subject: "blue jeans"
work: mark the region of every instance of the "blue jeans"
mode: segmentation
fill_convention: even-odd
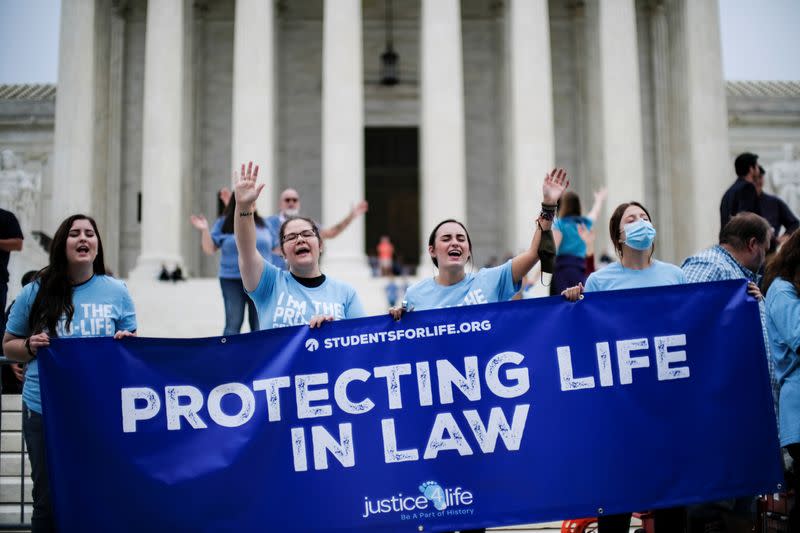
[[[257,313],[255,306],[253,302],[246,293],[241,279],[232,279],[220,278],[220,283],[224,302],[225,312],[225,325],[223,333],[224,336],[240,333],[244,318],[244,311],[246,306],[248,310],[248,319],[251,331],[256,331],[259,329]]]
[[[44,429],[42,415],[31,410],[23,403],[23,431],[31,466],[31,478],[33,482],[32,494],[33,498],[33,510],[31,519],[32,533],[51,532],[56,530],[52,508],[45,448]]]

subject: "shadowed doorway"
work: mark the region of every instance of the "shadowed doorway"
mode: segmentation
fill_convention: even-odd
[[[365,129],[365,172],[366,198],[369,203],[369,210],[366,215],[366,253],[371,256],[376,255],[376,245],[382,235],[388,235],[395,247],[395,260],[413,269],[419,262],[420,241],[419,228],[419,168],[418,127],[370,127]]]

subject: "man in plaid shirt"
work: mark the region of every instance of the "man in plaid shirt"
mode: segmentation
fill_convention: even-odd
[[[739,279],[748,279],[748,293],[758,299],[763,334],[773,392],[773,396],[777,398],[777,385],[774,379],[773,363],[769,354],[769,346],[766,336],[766,318],[763,298],[758,286],[761,280],[760,272],[765,262],[766,253],[769,248],[773,230],[765,219],[753,213],[745,212],[732,217],[720,233],[718,244],[687,258],[681,266],[687,279],[691,283]]]
[[[745,279],[749,280],[747,292],[758,299],[759,310],[772,391],[777,410],[778,387],[774,373],[774,368],[767,339],[766,320],[764,301],[758,286],[761,277],[759,273],[764,265],[766,254],[769,249],[773,230],[767,221],[759,215],[749,212],[743,212],[731,218],[721,231],[718,244],[687,258],[681,267],[689,283],[693,283],[724,280]],[[705,530],[718,531],[714,527],[721,527],[725,520],[724,516],[738,516],[747,520],[751,519],[753,498],[736,498],[738,499],[700,505],[689,509],[690,520],[695,528],[697,520],[705,522]]]

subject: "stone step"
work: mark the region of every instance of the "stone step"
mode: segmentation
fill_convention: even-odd
[[[139,335],[149,337],[195,338],[221,335],[224,324],[224,308],[218,278],[195,278],[187,281],[175,283],[154,280],[130,279],[126,281],[132,296],[136,310]],[[389,281],[385,278],[377,278],[344,271],[328,274],[353,285],[357,292],[367,315],[386,314],[389,306],[385,294],[385,288]],[[396,282],[401,285],[414,283],[415,278],[402,279],[396,277]],[[243,331],[247,331],[246,319]]]
[[[25,502],[32,502],[32,483],[30,479],[26,477],[24,479],[17,476],[11,477],[0,477],[0,503],[18,503],[20,499],[20,491],[21,485],[24,481]]]
[[[22,436],[20,431],[4,431],[0,436],[0,451],[4,452],[14,452],[19,453],[22,449]]]
[[[8,431],[14,431],[18,432],[22,430],[22,412],[10,412],[4,411],[0,416],[0,430],[4,433]]]
[[[2,413],[13,412],[22,412],[22,396],[19,394],[0,394],[0,400],[2,403]]]
[[[31,467],[27,453],[14,452],[0,453],[0,476],[21,476],[21,465],[24,461],[25,467],[25,475],[29,476],[31,472]]]
[[[23,516],[20,516],[20,503],[7,503],[5,504],[0,504],[0,525],[30,524],[32,509],[32,505],[28,504],[24,505]]]

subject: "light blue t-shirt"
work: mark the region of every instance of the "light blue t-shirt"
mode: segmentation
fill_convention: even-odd
[[[95,275],[88,281],[73,288],[72,301],[74,308],[73,319],[67,329],[66,316],[62,316],[57,326],[57,336],[61,338],[74,337],[101,337],[112,336],[119,330],[135,331],[137,327],[134,306],[126,285],[122,282],[109,276]],[[17,337],[27,337],[34,333],[29,330],[28,323],[31,308],[40,286],[38,280],[25,286],[16,299],[10,313],[6,328],[9,333]],[[38,361],[34,359],[27,364],[23,392],[23,400],[29,409],[38,413],[42,413],[38,368]]]
[[[562,239],[556,255],[569,255],[586,258],[586,245],[578,232],[578,225],[581,224],[585,225],[587,229],[591,229],[593,224],[592,220],[586,217],[580,216],[567,216],[569,217],[560,218],[555,221],[553,229],[560,231],[562,234]]]
[[[280,243],[279,231],[281,226],[284,221],[279,214],[269,216],[265,219],[265,223],[270,234],[273,243],[273,248]],[[279,269],[286,270],[286,265],[284,257],[281,255],[270,252],[270,257],[268,258],[274,266],[278,267]]]
[[[774,362],[775,374],[780,386],[779,401],[779,425],[781,446],[800,442],[800,371],[800,355],[796,352],[800,346],[800,298],[792,284],[779,277],[770,285],[766,298],[767,328],[771,355]]]
[[[440,285],[432,278],[425,279],[415,284],[408,289],[405,299],[414,310],[423,310],[507,301],[520,289],[522,283],[514,283],[511,265],[513,261],[509,260],[502,265],[491,268],[484,268],[475,273],[467,273],[464,279],[454,285],[446,286]]]
[[[588,277],[585,287],[585,292],[590,292],[625,289],[652,287],[669,285],[686,284],[687,280],[683,271],[677,266],[656,260],[652,260],[651,266],[645,269],[639,270],[625,268],[619,262],[615,262],[593,273]]]
[[[225,279],[238,279],[241,277],[238,263],[238,249],[236,243],[234,233],[223,233],[222,228],[224,221],[224,217],[220,217],[215,222],[210,231],[210,235],[215,246],[221,250],[220,258],[219,277]],[[260,226],[256,223],[256,246],[260,255],[269,261],[272,255],[273,240],[268,225]]]
[[[258,285],[254,291],[247,293],[255,304],[258,314],[260,330],[308,324],[310,319],[316,315],[333,315],[336,320],[357,318],[366,316],[354,288],[342,282],[327,277],[320,287],[306,287],[296,281],[289,271],[281,270],[265,261],[264,269]]]

